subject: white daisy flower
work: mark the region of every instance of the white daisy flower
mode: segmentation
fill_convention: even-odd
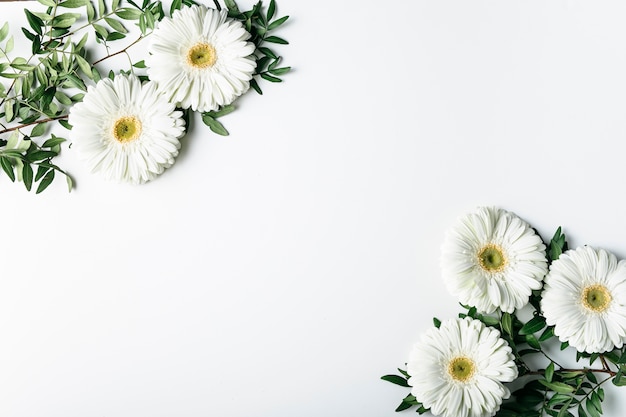
[[[146,61],[150,78],[158,83],[160,90],[164,92],[171,101],[186,109],[191,107],[195,111],[205,112],[217,109],[221,106],[230,104],[239,96],[247,91],[256,65],[255,59],[251,55],[255,49],[255,45],[247,40],[251,37],[239,21],[227,18],[227,10],[220,11],[200,5],[196,5],[176,10],[171,18],[165,16],[151,35],[151,43],[148,48],[149,56]]]
[[[180,147],[179,139],[185,132],[184,122],[181,111],[175,111],[175,106],[158,92],[156,84],[152,82],[142,84],[137,77],[120,75],[113,80],[103,79],[94,86],[89,87],[83,101],[73,106],[70,111],[69,122],[73,127],[70,133],[73,146],[87,163],[92,172],[101,172],[106,178],[121,182],[142,183],[152,179],[172,165]]]
[[[442,322],[439,328],[432,328],[424,334],[413,350],[406,369],[410,377],[408,383],[412,386],[411,393],[436,416],[453,417],[482,417],[493,416],[498,411],[503,400],[509,398],[511,392],[501,383],[514,381],[518,375],[517,367],[510,347],[496,329],[485,326],[482,322],[467,317],[463,319],[453,319]]]
[[[522,307],[527,303],[532,291],[541,288],[541,283],[547,271],[546,249],[541,239],[528,224],[514,214],[501,209],[481,206],[476,213],[469,214],[460,219],[457,225],[448,232],[442,250],[442,275],[449,291],[460,300],[462,304],[474,306],[481,312],[492,313],[498,308],[505,312],[511,312]]]
[[[604,250],[587,247],[581,247],[564,253],[553,263],[546,278],[541,304],[542,310],[548,324],[555,326],[554,331],[561,341],[565,341],[578,350],[590,353],[610,351],[615,347],[621,348],[626,341],[626,262],[617,260],[616,256]]]

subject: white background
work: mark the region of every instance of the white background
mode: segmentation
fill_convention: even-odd
[[[76,189],[69,194],[61,177],[40,196],[0,176],[0,202],[2,209],[0,266],[0,417],[196,417],[389,416],[408,391],[379,379],[405,364],[412,345],[431,324],[431,317],[453,318],[460,310],[440,280],[439,255],[445,231],[462,215],[481,205],[496,205],[523,216],[547,240],[561,224],[572,246],[592,244],[626,257],[626,166],[626,3],[619,1],[396,1],[346,0],[333,2],[279,0],[279,14],[292,17],[278,34],[292,43],[279,49],[294,70],[281,85],[263,84],[265,95],[248,94],[237,102],[238,110],[222,120],[231,133],[226,139],[210,133],[200,122],[193,125],[175,165],[152,183],[137,187],[108,183],[89,173],[67,146],[59,163],[75,177]],[[608,387],[605,416],[619,416],[626,402],[621,391]],[[24,5],[32,3],[1,4],[17,38]]]

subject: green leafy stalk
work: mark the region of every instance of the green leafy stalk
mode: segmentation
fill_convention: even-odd
[[[517,312],[509,313],[480,314],[474,306],[461,306],[466,310],[458,315],[462,318],[470,317],[500,331],[501,336],[510,346],[518,369],[519,379],[523,381],[521,387],[512,393],[511,399],[505,402],[497,413],[496,417],[538,417],[542,416],[565,417],[600,417],[603,413],[602,403],[605,395],[603,385],[610,381],[617,386],[626,386],[626,347],[601,354],[593,353],[577,352],[566,343],[560,343],[554,333],[554,326],[548,326],[540,311],[541,290],[533,292],[529,305],[534,309],[532,317],[526,321],[521,320]],[[574,351],[577,362],[583,360],[587,362],[586,366],[575,368],[563,367],[547,353],[557,346],[563,351]],[[569,248],[560,226],[548,246],[547,257],[548,262],[552,262]],[[400,375],[385,375],[381,379],[403,387],[410,387],[408,372],[398,368]],[[420,414],[426,411],[413,395],[407,395],[395,411],[400,411],[415,407]],[[543,366],[532,369],[527,359],[534,356],[532,363],[541,363],[543,357]],[[440,326],[441,321],[435,318],[433,321],[436,328]],[[599,362],[599,366],[593,365]]]
[[[55,123],[71,130],[68,118],[70,107],[82,101],[88,86],[103,79],[98,66],[104,61],[119,55],[128,57],[128,67],[119,69],[118,73],[129,74],[138,71],[139,80],[146,81],[145,62],[131,59],[129,49],[150,36],[159,21],[167,16],[161,0],[38,0],[44,10],[24,9],[27,25],[20,30],[31,44],[30,56],[14,56],[14,37],[9,35],[9,26],[6,22],[0,29],[0,79],[7,80],[8,86],[0,83],[0,134],[10,134],[10,139],[0,139],[0,171],[12,181],[21,181],[29,192],[36,185],[35,192],[42,192],[61,174],[65,176],[70,190],[74,187],[72,178],[54,163],[66,139],[51,134]],[[272,0],[265,11],[260,1],[250,10],[241,12],[234,0],[225,0],[224,4],[230,16],[241,21],[250,32],[256,47],[254,55],[257,65],[255,76],[273,82],[282,81],[279,77],[289,72],[290,67],[279,67],[280,57],[265,44],[288,44],[284,39],[270,34],[286,23],[288,16],[275,19],[276,3]],[[202,113],[202,120],[215,134],[228,135],[228,131],[218,119],[236,108],[229,104],[215,111]],[[87,51],[85,47],[90,37],[106,50],[102,57],[94,60],[92,51]],[[128,24],[136,25],[140,32],[138,38],[120,48],[113,48],[128,37]],[[198,4],[193,0],[173,0],[169,10],[169,16],[184,6]],[[261,93],[258,83],[254,78],[251,83],[253,89]],[[214,0],[215,8],[223,9],[218,0]],[[184,111],[185,119],[189,122],[189,111]],[[116,74],[110,70],[109,77],[113,78]]]

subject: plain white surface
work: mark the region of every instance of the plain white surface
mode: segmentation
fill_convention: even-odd
[[[495,205],[518,213],[548,239],[561,224],[573,246],[592,243],[625,257],[624,140],[626,136],[626,3],[619,1],[396,1],[388,4],[369,0],[330,2],[279,0],[279,13],[292,15],[280,34],[292,43],[279,50],[294,69],[282,85],[263,84],[265,95],[248,94],[237,103],[238,111],[222,119],[232,135],[223,139],[196,122],[175,165],[153,183],[136,187],[108,183],[89,173],[66,147],[60,164],[75,176],[77,188],[69,195],[61,179],[37,197],[1,176],[2,238],[0,285],[0,417],[194,417],[389,416],[407,391],[378,379],[406,362],[412,344],[431,324],[431,317],[452,318],[460,310],[439,279],[439,255],[444,233],[457,217],[481,205]],[[618,417],[626,403],[619,390],[608,387],[605,416]],[[21,11],[3,3],[17,36]]]

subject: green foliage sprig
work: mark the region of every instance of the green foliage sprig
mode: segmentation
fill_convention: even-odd
[[[541,290],[535,290],[532,295],[529,304],[532,317],[528,319],[522,319],[517,311],[512,314],[499,312],[492,314],[479,314],[474,306],[462,306],[464,311],[459,314],[460,318],[469,317],[481,321],[487,326],[497,328],[512,350],[518,370],[518,380],[523,382],[521,387],[512,393],[512,398],[504,402],[496,417],[540,417],[544,416],[561,417],[600,417],[603,413],[602,403],[605,397],[604,385],[609,382],[617,386],[626,386],[626,347],[603,353],[588,353],[576,351],[566,343],[560,343],[554,333],[554,326],[548,326],[540,311]],[[568,249],[568,244],[560,227],[547,245],[548,264],[552,262]],[[575,351],[575,362],[583,362],[580,367],[567,367],[562,365],[548,353],[556,349],[564,353]],[[400,411],[413,408],[419,415],[430,411],[413,396],[409,393],[395,410]],[[409,387],[409,375],[404,369],[398,369],[399,374],[384,375],[381,379],[403,387]],[[532,357],[534,363],[539,362],[543,365],[537,369],[532,368],[527,362]],[[434,325],[438,328],[442,322],[434,317]]]
[[[0,29],[0,78],[6,82],[0,84],[0,164],[2,171],[12,182],[21,181],[29,192],[36,184],[36,194],[45,190],[59,174],[65,176],[70,191],[75,183],[68,174],[54,163],[66,139],[51,132],[55,123],[67,129],[72,129],[67,120],[70,108],[83,99],[87,86],[103,79],[101,63],[117,55],[127,56],[128,65],[115,71],[110,70],[107,75],[112,78],[117,73],[133,73],[143,81],[149,79],[142,71],[145,67],[143,60],[134,60],[128,50],[150,36],[156,25],[167,15],[160,0],[145,0],[138,2],[131,0],[38,0],[45,11],[24,10],[29,26],[21,28],[21,33],[31,44],[30,55],[19,56],[25,51],[14,52],[15,40],[9,32],[9,26],[7,22]],[[279,66],[282,59],[268,44],[289,44],[285,39],[271,34],[288,20],[289,16],[276,18],[276,2],[271,0],[266,9],[260,0],[249,11],[241,11],[234,0],[225,0],[224,4],[230,17],[241,21],[252,36],[251,40],[257,46],[254,55],[258,67],[250,86],[261,95],[258,79],[274,82],[283,81],[280,77],[290,71],[291,67]],[[231,104],[215,111],[202,113],[202,121],[214,132],[223,136],[229,133],[218,119],[236,108]],[[193,0],[174,0],[168,11],[169,16],[184,5],[198,4]],[[101,57],[86,47],[90,38],[105,49]],[[132,32],[128,25],[138,27],[138,36],[128,43],[127,38]],[[218,10],[223,7],[217,0],[213,0]],[[117,47],[125,41],[126,45]]]

